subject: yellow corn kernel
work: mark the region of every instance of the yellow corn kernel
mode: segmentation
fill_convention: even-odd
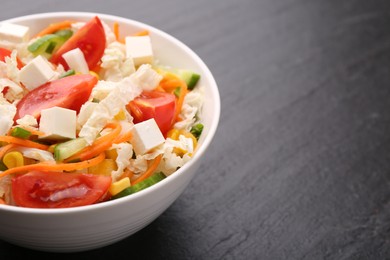
[[[179,130],[177,129],[173,129],[169,130],[167,134],[167,138],[170,138],[174,140],[178,140],[179,136]]]
[[[96,165],[92,166],[88,168],[88,173],[98,175],[111,176],[111,172],[117,170],[117,166],[115,160],[111,159],[104,159],[103,161]]]
[[[180,130],[180,134],[181,134],[188,138],[191,138],[193,142],[193,144],[194,150],[196,148],[197,144],[197,140],[195,136],[190,132],[188,132],[184,130]]]
[[[95,72],[93,71],[89,71],[89,74],[94,76],[99,80],[100,79],[99,75]]]
[[[120,110],[114,117],[114,119],[119,121],[121,120],[125,120],[126,118],[125,112],[122,110]]]
[[[168,137],[174,140],[179,140],[179,136],[182,135],[183,135],[187,138],[191,138],[193,142],[193,146],[195,150],[196,147],[197,145],[197,140],[195,136],[191,133],[182,129],[180,130],[174,129],[170,129],[172,130],[168,131],[167,136]],[[173,150],[173,152],[180,156],[183,156],[187,151],[183,149],[176,147]]]
[[[117,194],[123,190],[128,187],[130,187],[130,179],[127,177],[124,178],[111,184],[108,190],[111,195],[113,196]]]
[[[16,151],[11,151],[13,152],[9,152],[4,155],[3,160],[4,165],[9,169],[11,168],[23,166],[24,164],[24,158],[22,154],[20,152]]]
[[[118,156],[117,151],[116,149],[109,149],[111,150],[107,150],[105,151],[106,159],[111,159],[116,160],[117,156]]]

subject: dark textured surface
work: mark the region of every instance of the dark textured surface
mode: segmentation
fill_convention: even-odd
[[[390,1],[338,0],[300,0],[152,1],[26,1],[2,1],[1,20],[27,14],[52,11],[86,11],[112,14],[141,21],[166,31],[193,48],[210,68],[219,85],[222,102],[222,111],[219,129],[204,162],[195,178],[181,197],[162,215],[142,231],[116,244],[93,251],[75,254],[56,254],[37,252],[0,242],[0,259],[25,258],[37,257],[63,259],[78,257],[85,259],[313,259],[390,259],[390,10]]]

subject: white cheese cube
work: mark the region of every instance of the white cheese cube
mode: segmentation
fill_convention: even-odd
[[[89,72],[89,68],[87,62],[86,63],[85,57],[83,53],[79,48],[75,48],[75,49],[69,51],[63,54],[62,56],[65,60],[69,67],[77,72],[79,72],[83,74],[88,74]]]
[[[131,131],[132,133],[132,137],[131,142],[133,146],[134,151],[138,154],[144,154],[161,144],[165,141],[164,137],[159,128],[155,120],[153,118],[148,120],[135,124]]]
[[[66,139],[72,139],[76,137],[76,111],[60,107],[53,107],[51,108],[45,109],[41,111],[41,115],[40,119],[39,130],[47,134],[42,139],[53,139],[57,140]]]
[[[30,90],[34,89],[47,82],[55,76],[56,72],[52,68],[46,59],[41,56],[38,56],[28,63],[20,70],[19,75],[20,82],[28,89]]]
[[[149,64],[153,62],[153,52],[152,47],[151,40],[149,36],[129,36],[125,38],[126,50],[126,54],[127,58],[132,58],[135,66],[138,66],[142,64],[149,63]]]
[[[3,40],[15,43],[27,42],[29,39],[29,27],[24,26],[15,24],[7,23],[2,23],[0,26],[0,40]]]

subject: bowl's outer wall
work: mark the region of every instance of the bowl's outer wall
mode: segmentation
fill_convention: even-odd
[[[123,34],[131,34],[141,30],[148,29],[152,39],[155,55],[162,64],[168,64],[173,67],[190,69],[199,72],[202,76],[199,84],[205,86],[205,101],[201,117],[204,125],[204,131],[199,141],[197,151],[191,161],[172,175],[153,186],[136,194],[114,201],[74,209],[50,210],[26,209],[8,206],[0,206],[0,238],[14,244],[33,249],[54,252],[77,252],[93,249],[114,243],[138,231],[154,220],[172,204],[184,190],[193,177],[201,162],[201,158],[211,142],[218,124],[220,113],[220,98],[216,83],[210,71],[201,59],[185,45],[167,34],[153,27],[134,21],[119,17],[103,14],[62,12],[31,15],[8,20],[7,22],[17,23],[35,28],[31,33],[33,35],[48,24],[58,21],[69,19],[82,20],[86,21],[97,15],[106,23],[111,26],[114,22],[119,22]]]

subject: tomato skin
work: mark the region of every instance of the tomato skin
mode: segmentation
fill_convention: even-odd
[[[3,48],[0,47],[0,61],[1,61],[5,62],[5,58],[7,57],[11,57],[11,53],[13,52],[7,49]],[[18,58],[16,58],[17,64],[17,68],[20,69],[24,66],[23,62]]]
[[[12,196],[17,206],[35,208],[63,208],[83,206],[93,204],[99,202],[102,197],[103,199],[107,192],[112,180],[110,176],[87,174],[74,173],[52,172],[33,171],[19,176],[12,179]]]
[[[49,82],[48,82],[29,92],[16,104],[17,111],[14,120],[16,120],[28,114],[33,116],[39,121],[41,110],[56,106],[74,110],[78,113],[81,107],[88,99],[94,86],[97,84],[97,78],[88,74],[76,75],[66,77]]]
[[[66,70],[69,68],[66,62],[63,58],[62,55],[67,52],[76,48],[80,48],[83,53],[88,65],[90,70],[96,67],[102,56],[103,56],[106,45],[106,41],[105,32],[102,24],[99,18],[96,16],[88,22],[73,35],[54,53],[50,59],[50,62],[57,64],[62,64]]]
[[[149,119],[154,118],[161,131],[164,135],[171,129],[174,122],[174,118],[176,103],[176,99],[174,94],[164,92],[156,91],[143,91],[140,96],[136,98],[127,105],[127,108],[133,117],[134,119],[134,123],[138,123]]]

